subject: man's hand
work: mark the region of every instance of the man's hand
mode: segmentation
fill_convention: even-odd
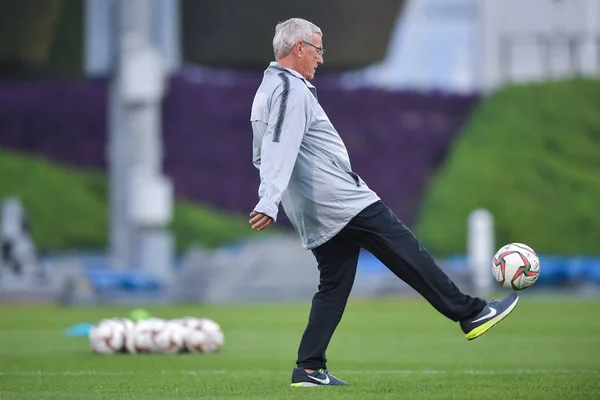
[[[252,226],[252,230],[253,229],[260,231],[268,227],[273,222],[272,218],[264,214],[254,211],[249,214],[251,218],[250,218],[249,222]]]

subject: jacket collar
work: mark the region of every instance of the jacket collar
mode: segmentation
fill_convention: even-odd
[[[313,85],[307,80],[299,73],[296,71],[289,68],[287,68],[275,61],[274,61],[269,64],[269,69],[271,68],[280,70],[285,71],[286,71],[297,78],[302,80],[310,89],[316,89],[314,85]]]

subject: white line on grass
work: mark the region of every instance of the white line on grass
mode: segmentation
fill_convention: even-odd
[[[87,376],[91,375],[106,376],[146,375],[150,376],[161,375],[245,375],[268,374],[289,374],[289,371],[275,371],[263,370],[259,371],[249,370],[202,370],[174,371],[164,370],[152,372],[153,371],[121,371],[117,372],[103,371],[84,370],[80,371],[26,371],[0,372],[0,376]],[[587,374],[592,375],[600,373],[596,370],[577,370],[555,369],[516,369],[514,370],[469,370],[457,371],[435,370],[373,370],[369,371],[351,370],[341,370],[337,371],[340,375],[344,374],[377,375],[434,375],[438,374],[457,375],[515,375],[519,374],[540,375],[567,374]]]

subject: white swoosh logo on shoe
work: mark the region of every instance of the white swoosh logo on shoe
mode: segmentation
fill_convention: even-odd
[[[472,323],[476,323],[483,320],[491,318],[495,316],[497,312],[495,308],[491,308],[490,306],[490,312],[484,316],[476,320],[473,320]]]
[[[328,376],[327,375],[325,379],[318,378],[310,375],[306,375],[310,378],[322,384],[326,385],[330,383],[330,380]]]

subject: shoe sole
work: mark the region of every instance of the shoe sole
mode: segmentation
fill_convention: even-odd
[[[292,382],[291,387],[313,387],[324,386],[328,386],[326,385],[322,385],[314,383],[308,382],[299,382],[297,383],[293,383]]]
[[[499,322],[503,320],[516,306],[519,300],[518,296],[513,303],[503,312],[489,321],[474,329],[469,332],[465,336],[467,340],[472,340],[482,335],[494,326]]]

